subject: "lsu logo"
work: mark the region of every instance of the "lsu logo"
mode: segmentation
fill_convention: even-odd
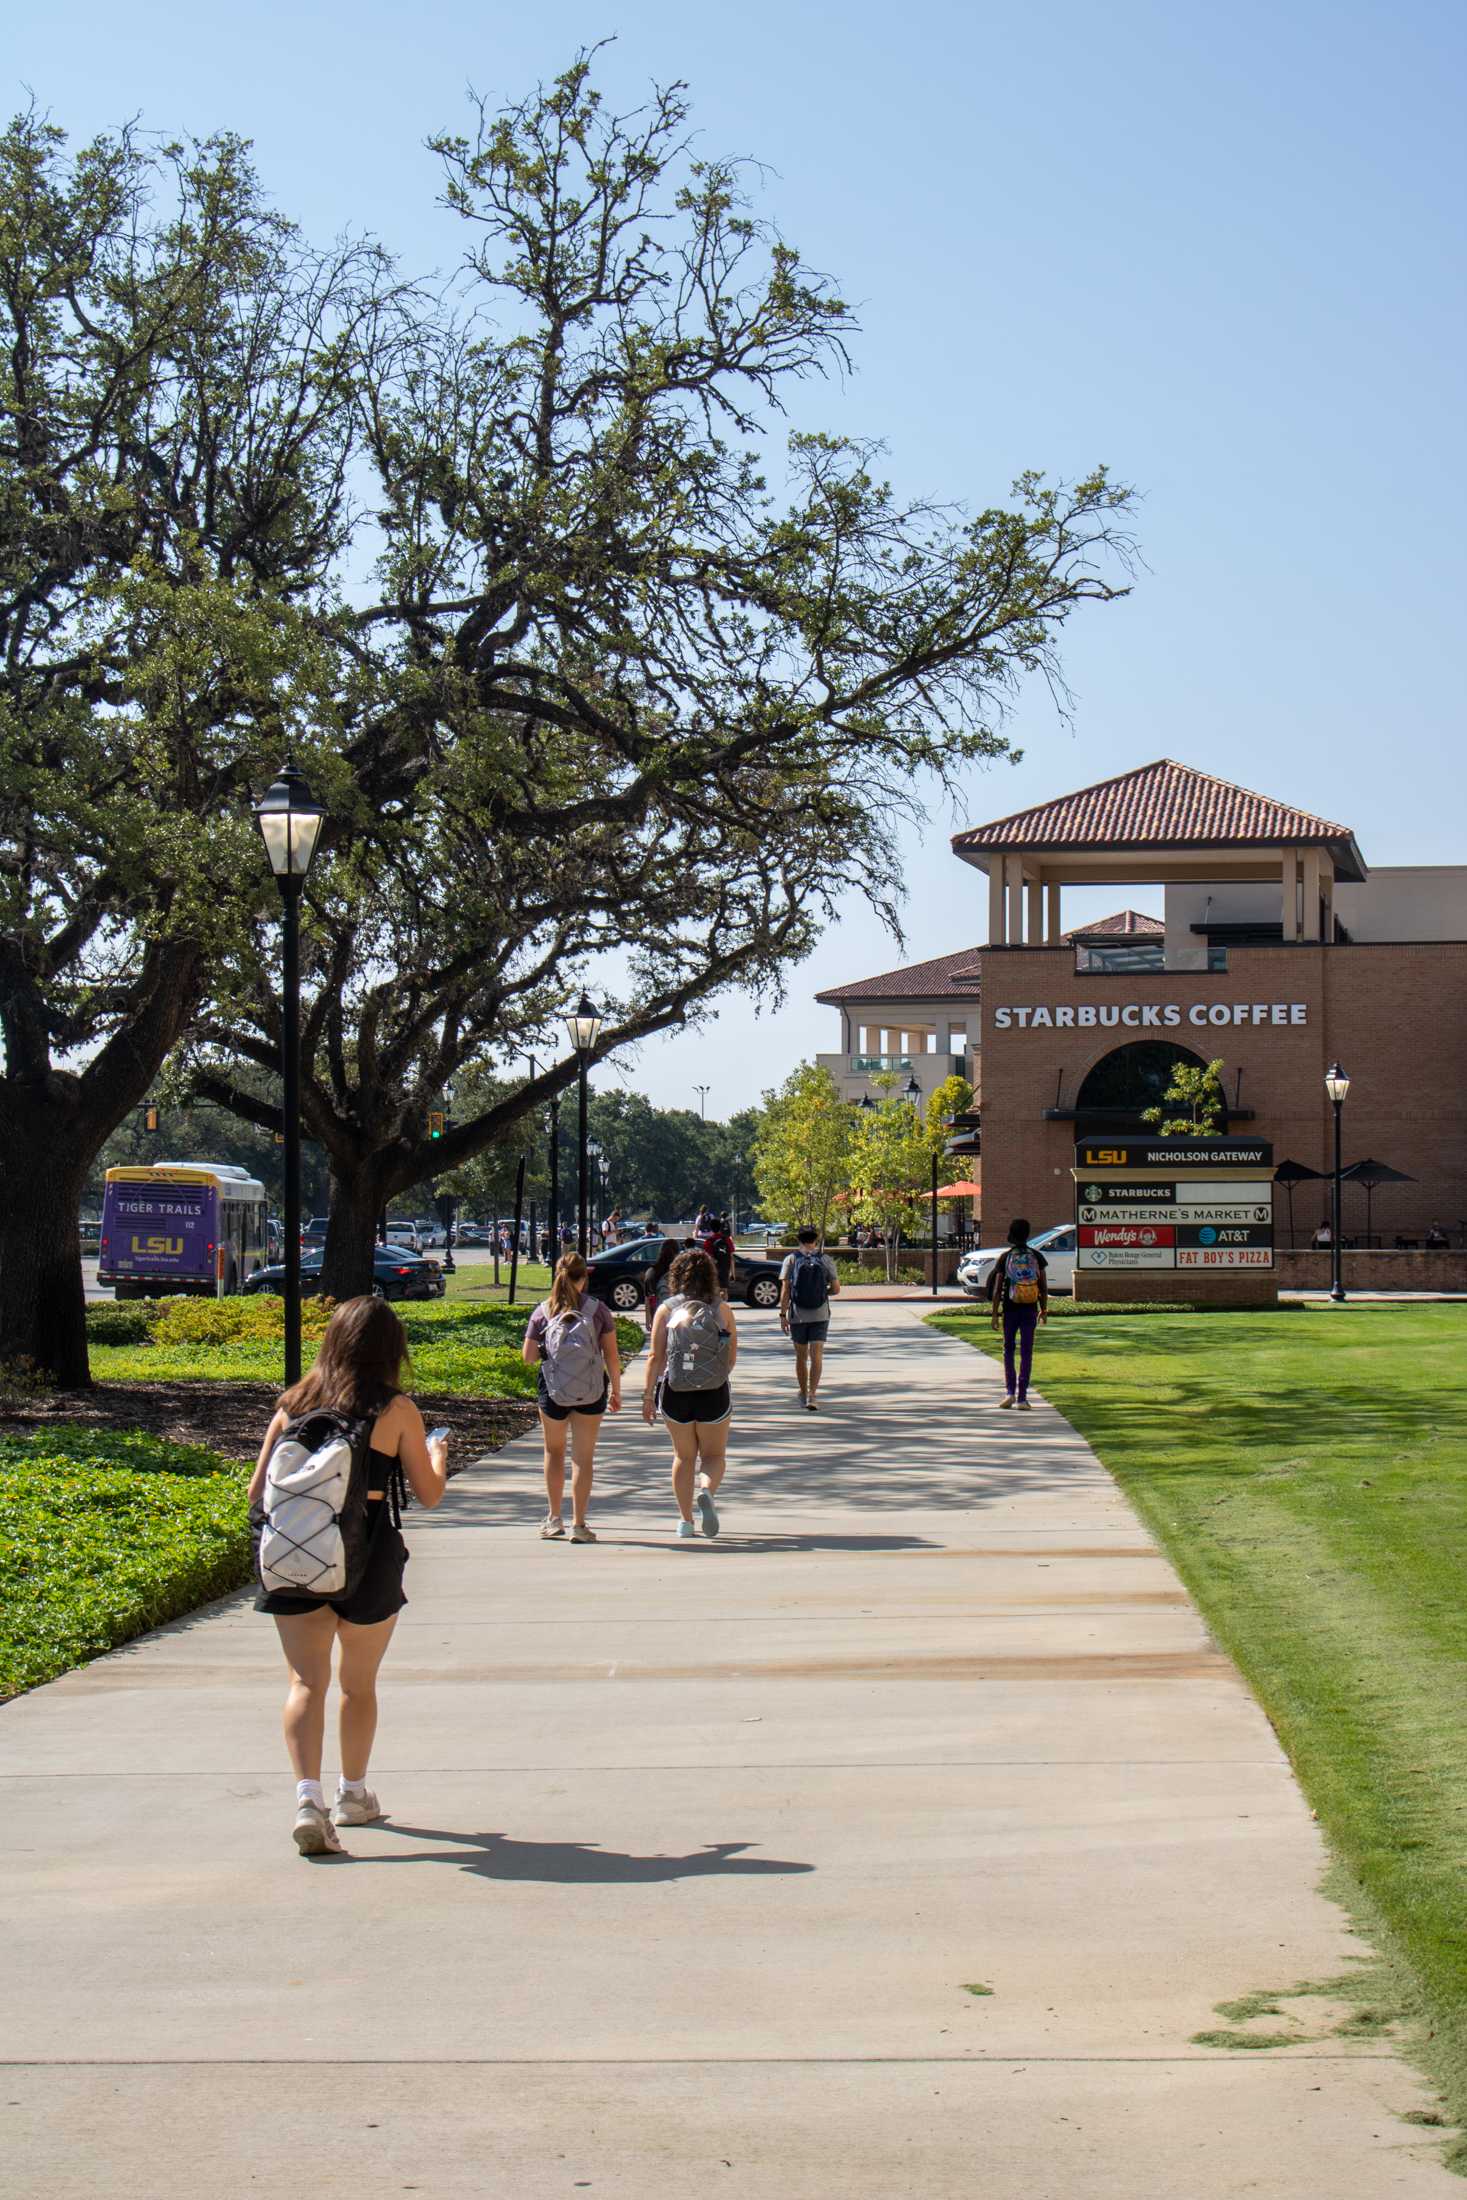
[[[140,1238],[135,1235],[131,1240],[131,1249],[134,1254],[180,1255],[184,1247],[184,1238],[159,1235]]]
[[[1092,1148],[1086,1147],[1084,1155],[1084,1162],[1092,1167],[1124,1166],[1128,1157],[1123,1149]]]

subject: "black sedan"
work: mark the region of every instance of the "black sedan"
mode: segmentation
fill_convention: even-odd
[[[590,1256],[590,1292],[617,1311],[632,1312],[644,1305],[644,1279],[646,1270],[656,1261],[666,1241],[660,1237],[640,1238]],[[755,1308],[771,1308],[779,1304],[780,1272],[777,1264],[736,1253],[730,1287],[731,1297]]]
[[[429,1300],[443,1297],[446,1288],[441,1264],[396,1246],[379,1247],[375,1250],[373,1268],[373,1294],[388,1300]],[[276,1263],[256,1270],[240,1287],[246,1293],[283,1295],[285,1280],[284,1265]],[[319,1295],[322,1258],[319,1253],[306,1254],[301,1260],[301,1291],[303,1296]]]

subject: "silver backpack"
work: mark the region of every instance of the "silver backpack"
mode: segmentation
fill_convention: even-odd
[[[599,1403],[608,1377],[593,1317],[584,1304],[577,1312],[550,1315],[543,1342],[543,1364],[546,1388],[554,1404],[575,1410]]]
[[[705,1391],[719,1388],[728,1378],[728,1336],[719,1319],[718,1308],[703,1300],[677,1295],[667,1301],[667,1343],[666,1382],[674,1391]]]

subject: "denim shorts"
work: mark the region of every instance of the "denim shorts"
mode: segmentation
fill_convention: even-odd
[[[792,1318],[790,1324],[790,1336],[793,1345],[806,1345],[826,1342],[831,1322],[828,1317],[823,1320],[802,1322]]]

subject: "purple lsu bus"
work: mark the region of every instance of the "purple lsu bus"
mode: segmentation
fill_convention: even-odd
[[[263,1186],[235,1164],[161,1163],[156,1165],[115,1167],[107,1170],[99,1248],[98,1283],[113,1286],[118,1299],[166,1295],[232,1295],[267,1257],[267,1201]]]

